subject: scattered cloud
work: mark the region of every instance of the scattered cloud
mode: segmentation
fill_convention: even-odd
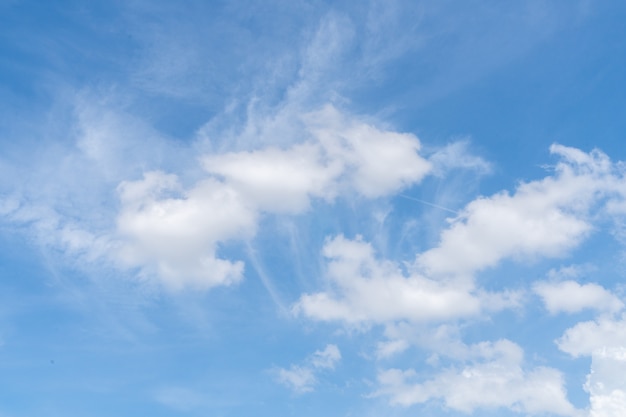
[[[305,360],[303,364],[299,365],[292,365],[288,368],[276,368],[273,371],[278,382],[298,393],[312,392],[316,384],[318,383],[317,376],[320,372],[325,371],[334,370],[336,365],[341,359],[341,353],[337,346],[329,343],[323,350],[317,350]]]
[[[328,369],[333,370],[338,362],[341,358],[341,353],[336,345],[328,344],[324,350],[320,351],[316,351],[310,358],[310,362],[314,369]]]
[[[495,266],[500,260],[510,257],[558,257],[575,247],[591,232],[592,227],[587,219],[588,211],[607,190],[607,181],[610,177],[610,166],[606,156],[597,152],[587,154],[575,149],[553,144],[550,151],[561,158],[555,168],[555,175],[536,181],[520,184],[513,195],[503,191],[490,197],[478,198],[467,205],[458,217],[452,219],[450,227],[442,233],[438,246],[418,255],[416,262],[430,274],[437,276],[468,276],[486,268]]]
[[[328,240],[323,249],[323,254],[328,260],[328,278],[333,288],[331,291],[303,295],[293,308],[293,312],[318,320],[337,320],[349,323],[368,322],[382,322],[406,319],[417,321],[449,319],[478,313],[481,307],[479,298],[473,294],[471,286],[452,285],[413,274],[406,276],[398,265],[390,261],[376,259],[372,246],[358,237],[354,240],[350,240],[341,235]]]
[[[261,214],[297,214],[308,210],[311,197],[331,201],[340,193],[357,193],[364,198],[381,197],[418,182],[429,172],[430,164],[418,154],[420,143],[414,135],[383,131],[342,114],[333,107],[326,107],[321,111],[307,115],[311,125],[312,140],[283,149],[274,147],[257,150],[204,155],[201,161],[208,176],[185,190],[176,175],[159,172],[145,172],[143,180],[122,182],[118,188],[122,206],[117,219],[117,231],[123,242],[118,253],[123,265],[141,268],[144,274],[157,276],[168,288],[177,289],[186,287],[203,288],[236,283],[243,279],[243,262],[220,259],[216,254],[220,244],[230,241],[248,239],[255,234]]]
[[[584,388],[590,395],[590,408],[589,417],[618,417],[623,416],[626,409],[626,381],[624,377],[626,374],[626,349],[623,345],[615,348],[605,348],[595,351],[592,355],[592,360],[591,371],[587,378]]]
[[[591,321],[580,322],[565,331],[561,338],[556,341],[559,349],[575,357],[584,356],[590,356],[595,352],[607,348],[612,348],[626,346],[626,315],[622,315],[619,319],[603,316]]]
[[[407,273],[395,262],[376,258],[373,247],[358,237],[352,241],[340,235],[327,240],[323,253],[328,262],[327,275],[332,290],[303,295],[293,308],[294,312],[319,320],[338,320],[350,323],[363,322],[385,322],[408,319],[414,321],[444,320],[475,315],[484,310],[497,310],[520,305],[521,294],[515,292],[489,293],[475,287],[474,274],[484,268],[494,266],[504,258],[537,257],[560,257],[581,243],[593,229],[589,217],[591,208],[597,206],[601,198],[612,190],[614,183],[610,163],[605,155],[595,151],[587,154],[575,149],[554,145],[550,150],[562,158],[555,167],[555,175],[539,180],[521,184],[513,194],[502,192],[489,197],[481,197],[469,203],[442,233],[438,246],[417,255],[415,265],[407,265]],[[594,292],[583,295],[585,306],[599,300],[611,300],[611,309],[621,309],[620,301],[592,286]],[[539,285],[538,290],[552,301],[550,287]]]
[[[299,393],[312,392],[314,386],[317,382],[317,380],[312,369],[310,368],[293,365],[289,369],[281,368],[276,369],[275,372],[277,381],[282,384],[293,390],[294,392]]]
[[[533,289],[542,299],[546,308],[551,314],[555,314],[563,312],[568,313],[575,313],[585,309],[591,309],[609,312],[616,312],[624,309],[624,304],[620,299],[598,284],[591,283],[582,285],[575,281],[568,280],[560,282],[538,282],[533,285]]]
[[[507,408],[520,413],[534,414],[547,413],[564,416],[580,416],[580,412],[567,399],[562,374],[555,369],[544,367],[525,369],[523,365],[523,351],[519,346],[507,340],[502,340],[495,342],[485,342],[469,348],[476,353],[476,358],[463,367],[454,367],[444,370],[430,379],[420,382],[413,382],[420,377],[415,370],[390,369],[379,372],[378,381],[381,387],[373,395],[387,397],[392,405],[406,406],[441,399],[448,408],[470,414],[481,409],[490,409]]]
[[[226,285],[238,282],[243,277],[243,263],[239,261],[233,262],[216,258],[215,253],[218,242],[253,235],[256,225],[257,213],[246,205],[238,194],[231,188],[213,179],[204,180],[185,192],[181,191],[176,176],[151,171],[140,181],[122,183],[119,188],[122,208],[118,218],[118,232],[123,241],[118,255],[124,265],[131,267],[141,267],[148,276],[156,276],[172,289],[180,289],[184,287],[209,288],[216,285]],[[179,197],[171,197],[177,190]]]

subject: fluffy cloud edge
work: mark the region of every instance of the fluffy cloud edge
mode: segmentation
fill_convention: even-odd
[[[586,309],[596,310],[602,312],[614,313],[618,312],[624,308],[624,304],[619,298],[603,287],[594,283],[581,284],[572,280],[567,280],[560,282],[536,282],[533,286],[533,291],[540,296],[546,308],[550,314],[567,313],[576,313]]]

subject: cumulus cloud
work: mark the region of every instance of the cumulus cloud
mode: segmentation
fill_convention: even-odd
[[[254,237],[261,217],[268,214],[296,215],[307,211],[314,198],[332,203],[340,194],[369,199],[388,196],[417,183],[433,170],[433,163],[419,154],[420,142],[414,135],[382,130],[356,117],[345,114],[330,105],[318,111],[289,117],[300,119],[300,140],[294,145],[261,147],[257,149],[205,154],[200,158],[206,177],[184,188],[177,176],[156,171],[145,173],[142,180],[122,182],[118,188],[121,203],[115,236],[120,240],[115,256],[120,265],[136,268],[158,279],[170,288],[207,288],[239,282],[245,273],[242,261],[222,258],[218,254],[223,243]],[[363,245],[338,238],[328,243],[324,253],[330,264],[329,275],[334,291],[303,295],[294,309],[311,317],[327,320],[367,321],[443,319],[476,314],[482,305],[497,310],[515,304],[514,297],[484,293],[474,287],[473,274],[506,258],[562,257],[593,231],[589,213],[609,194],[611,204],[622,198],[614,165],[599,150],[588,153],[554,144],[550,150],[560,158],[551,176],[518,185],[514,193],[502,192],[470,202],[441,234],[438,245],[419,254],[409,274],[385,260],[375,260]],[[464,148],[458,146],[441,154],[439,160],[463,160]],[[350,245],[360,247],[361,258],[350,258]],[[585,287],[585,291],[605,300],[596,287]],[[470,158],[464,165],[482,166],[480,161]],[[536,289],[549,298],[547,286]],[[614,300],[609,304],[617,310],[619,303]],[[447,285],[451,278],[456,285]],[[585,301],[590,304],[599,299]]]
[[[257,150],[204,155],[201,160],[208,176],[190,187],[182,187],[176,175],[159,172],[147,172],[142,180],[122,182],[118,188],[122,205],[117,221],[117,231],[123,242],[118,255],[124,265],[141,268],[144,273],[156,276],[169,287],[174,289],[186,287],[204,288],[235,283],[241,280],[244,266],[242,262],[221,259],[216,255],[221,243],[253,237],[262,214],[298,214],[308,209],[311,198],[318,198],[331,201],[341,192],[356,193],[367,199],[386,195],[419,181],[429,172],[430,165],[418,152],[420,145],[416,136],[380,130],[357,119],[348,117],[332,107],[327,107],[322,110],[308,115],[310,140],[286,148],[270,147]]]
[[[485,342],[469,348],[476,353],[476,359],[461,368],[452,367],[423,382],[414,382],[419,376],[414,370],[389,369],[379,372],[378,381],[381,387],[374,395],[387,397],[392,405],[409,406],[439,399],[449,408],[466,413],[471,413],[479,409],[489,409],[508,408],[521,413],[530,414],[549,413],[565,416],[576,416],[581,414],[567,399],[562,376],[559,372],[551,368],[539,367],[527,370],[522,366],[523,352],[519,346],[507,340],[502,340],[495,342]]]
[[[248,199],[250,203],[264,211],[297,213],[307,208],[310,197],[318,197],[330,200],[340,191],[354,190],[366,198],[374,198],[387,195],[420,181],[430,170],[431,164],[419,154],[420,142],[414,135],[381,130],[355,118],[346,116],[329,104],[321,110],[304,115],[306,129],[301,135],[312,137],[309,141],[286,148],[271,147],[248,152],[235,152],[207,155],[202,158],[204,167],[208,173],[219,176]]]
[[[273,148],[250,152],[241,152],[207,156],[202,159],[207,172],[221,176],[236,190],[258,208],[266,211],[296,213],[300,212],[308,208],[310,196],[332,199],[337,191],[334,183],[342,170],[342,164],[335,160],[326,165],[322,159],[320,146],[312,143],[307,143],[284,150]]]
[[[298,393],[312,392],[318,381],[316,375],[325,370],[334,370],[336,365],[341,359],[341,354],[339,348],[335,345],[329,344],[322,350],[316,351],[305,360],[303,364],[297,365],[292,365],[288,368],[278,368],[274,369],[275,376],[278,382]]]
[[[358,123],[344,117],[331,106],[327,106],[323,110],[307,115],[306,120],[312,132],[326,151],[330,159],[342,161],[346,168],[346,179],[350,185],[365,197],[374,198],[389,195],[409,185],[419,182],[431,169],[431,164],[418,154],[421,144],[414,135],[380,130],[366,123]]]
[[[616,312],[624,308],[624,303],[617,297],[601,286],[593,283],[579,285],[576,281],[568,280],[560,282],[538,282],[533,285],[533,289],[542,299],[548,311],[552,314],[556,314],[561,312],[570,313],[575,313],[585,309],[591,309],[609,312]]]
[[[122,208],[118,217],[118,233],[124,241],[118,255],[125,265],[143,268],[146,273],[156,274],[168,286],[175,289],[188,285],[201,288],[235,283],[241,279],[243,271],[243,262],[233,262],[216,258],[217,243],[230,239],[245,237],[254,233],[257,215],[232,188],[212,179],[205,180],[186,191],[182,190],[175,176],[157,172],[146,173],[143,180],[122,183],[119,188]]]
[[[615,348],[605,348],[595,351],[592,356],[591,372],[588,376],[585,388],[590,393],[590,408],[589,417],[620,417],[626,415],[626,377],[626,347],[621,347]]]
[[[466,315],[477,314],[480,310],[480,299],[471,293],[472,288],[459,285],[453,285],[431,280],[419,275],[406,275],[395,262],[376,259],[372,246],[359,238],[351,240],[341,235],[328,240],[323,249],[323,253],[328,261],[328,277],[333,289],[329,291],[303,295],[293,308],[294,312],[319,320],[339,320],[351,323],[366,321],[381,322],[403,319],[410,319],[415,321],[448,319]]]
[[[618,417],[626,414],[626,366],[626,314],[619,319],[603,316],[593,321],[580,322],[569,329],[556,342],[559,349],[575,357],[590,356],[592,360],[591,369],[584,387],[590,396],[589,417]]]
[[[301,314],[314,319],[326,321],[389,323],[398,320],[407,320],[415,322],[439,321],[475,315],[484,309],[497,310],[517,305],[519,301],[514,292],[501,293],[491,293],[476,289],[471,282],[447,282],[430,279],[417,273],[405,272],[396,262],[376,258],[372,245],[358,236],[353,241],[341,235],[327,240],[322,252],[327,261],[327,275],[331,288],[327,291],[302,295],[292,309],[295,314]]]
[[[502,192],[489,197],[479,198],[469,203],[456,218],[452,219],[450,227],[442,233],[438,246],[418,255],[416,262],[430,274],[448,276],[470,275],[487,267],[492,267],[505,257],[553,257],[560,256],[579,244],[593,229],[587,218],[588,210],[607,189],[606,180],[610,173],[610,163],[605,155],[598,152],[587,154],[575,149],[553,144],[550,151],[561,158],[555,169],[555,175],[519,185],[514,193]]]
[[[604,316],[592,321],[581,322],[566,330],[561,338],[556,342],[559,349],[575,357],[584,356],[591,356],[594,352],[607,348],[622,347],[626,346],[626,315],[622,315],[620,319],[615,319]]]

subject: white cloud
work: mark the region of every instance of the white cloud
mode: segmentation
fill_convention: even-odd
[[[592,359],[591,372],[588,376],[585,388],[590,393],[590,417],[621,417],[626,415],[626,347],[608,348],[598,350],[592,354]]]
[[[403,321],[405,322],[386,323],[384,333],[389,342],[380,342],[378,352],[380,352],[380,346],[401,347],[417,346],[426,350],[434,353],[430,360],[435,362],[441,357],[445,357],[457,360],[467,360],[473,358],[478,354],[475,350],[479,349],[479,345],[469,346],[462,342],[460,329],[458,324],[454,323],[450,323],[438,324],[434,326],[427,324],[418,325],[414,323]],[[396,341],[403,341],[400,345]]]
[[[291,365],[288,369],[284,368],[277,368],[273,370],[278,382],[288,387],[297,393],[312,392],[318,381],[316,376],[323,371],[334,370],[336,365],[341,359],[341,353],[337,346],[329,343],[323,350],[317,350],[305,360],[303,364],[299,365]]]
[[[584,387],[590,396],[590,402],[589,417],[620,417],[626,414],[626,364],[626,315],[622,315],[621,319],[615,319],[605,316],[592,321],[581,322],[566,331],[562,337],[556,341],[559,349],[575,357],[584,356],[590,356],[592,360],[591,369]]]
[[[407,320],[415,322],[439,321],[475,315],[484,310],[494,311],[517,306],[519,302],[519,296],[516,292],[491,293],[475,289],[472,282],[432,280],[417,273],[405,273],[397,263],[387,260],[377,258],[371,245],[363,241],[361,237],[351,240],[341,235],[327,240],[322,252],[327,261],[327,273],[330,289],[326,291],[302,295],[292,309],[295,314],[301,314],[316,320],[329,321],[341,321],[354,324],[362,322],[387,323],[399,320]]]
[[[0,160],[0,168],[8,174],[0,182],[0,195],[7,187],[10,191],[5,200],[0,196],[0,219],[7,225],[18,230],[45,250],[51,249],[64,257],[63,261],[75,266],[88,269],[97,264],[97,269],[110,267],[119,243],[115,235],[115,220],[117,205],[115,188],[123,179],[140,175],[142,171],[159,164],[163,156],[167,155],[169,163],[175,163],[183,153],[142,120],[124,111],[127,106],[109,90],[88,89],[60,99],[58,106],[69,113],[60,117],[56,108],[51,110],[47,122],[42,122],[36,135],[37,146],[23,148],[28,152],[12,154],[12,160]],[[10,180],[23,177],[23,181]]]
[[[343,167],[339,161],[332,161],[327,165],[323,163],[320,146],[312,143],[305,143],[286,150],[273,148],[252,152],[243,152],[218,155],[209,155],[203,158],[205,169],[210,173],[222,176],[229,184],[254,205],[263,211],[297,213],[308,208],[310,196],[332,198],[337,193],[335,182]]]
[[[570,313],[575,313],[585,309],[591,309],[609,312],[616,312],[620,310],[624,307],[624,303],[618,298],[600,285],[592,283],[582,285],[572,280],[558,282],[538,282],[533,285],[533,289],[542,299],[548,311],[552,314],[556,314],[561,312]]]
[[[419,140],[413,135],[383,131],[342,114],[331,106],[307,116],[314,125],[307,133],[313,139],[285,148],[270,147],[257,150],[203,155],[202,162],[209,177],[184,190],[175,175],[158,172],[146,172],[143,180],[122,182],[118,188],[122,205],[117,221],[118,233],[123,242],[118,255],[124,265],[141,268],[147,275],[155,275],[171,289],[187,287],[204,288],[235,283],[242,279],[243,263],[218,258],[216,253],[223,242],[251,238],[255,233],[259,217],[264,213],[297,214],[308,209],[311,198],[334,199],[339,192],[358,193],[367,199],[395,192],[422,179],[429,169],[429,163],[418,154]]]
[[[331,106],[327,106],[323,110],[307,115],[306,120],[312,131],[324,148],[331,159],[338,159],[346,165],[348,181],[358,192],[367,197],[374,198],[391,194],[409,185],[419,182],[431,170],[431,164],[419,155],[420,143],[414,135],[386,131],[382,131],[366,123],[359,123],[344,117]]]
[[[621,319],[615,320],[609,317],[601,317],[593,321],[589,321],[581,322],[566,330],[562,337],[557,340],[557,344],[559,349],[575,357],[584,356],[590,356],[595,352],[607,348],[622,347],[626,347],[626,315],[622,315]]]
[[[513,194],[502,192],[492,196],[477,199],[468,204],[458,217],[452,220],[450,227],[442,233],[438,246],[418,255],[416,262],[431,274],[448,276],[470,275],[482,269],[496,265],[504,257],[559,257],[577,245],[593,228],[586,218],[589,207],[597,201],[598,195],[607,189],[606,178],[610,170],[610,164],[606,156],[597,152],[587,154],[575,149],[553,144],[551,152],[561,156],[561,161],[555,166],[556,175],[547,177],[542,180],[522,183]]]
[[[307,209],[310,197],[317,197],[331,200],[341,191],[352,193],[355,191],[366,198],[375,198],[392,194],[407,186],[417,183],[430,171],[431,164],[419,155],[420,141],[413,135],[381,130],[356,118],[345,115],[329,104],[318,111],[308,113],[301,117],[304,122],[304,130],[296,133],[310,140],[289,147],[279,148],[274,146],[249,152],[235,152],[205,155],[202,159],[204,167],[208,173],[219,176],[244,196],[250,204],[263,211],[297,213]],[[296,123],[294,119],[282,123]],[[301,118],[292,113],[291,118]]]
[[[122,208],[118,218],[118,231],[124,242],[118,255],[124,264],[131,267],[141,267],[148,273],[156,273],[169,288],[178,289],[185,286],[201,288],[235,283],[242,278],[243,264],[215,258],[218,242],[252,235],[255,231],[257,214],[246,205],[234,190],[217,181],[210,179],[200,182],[188,191],[181,191],[175,176],[156,172],[146,173],[142,181],[122,183],[119,188]]]
[[[296,145],[261,147],[255,150],[223,153],[205,153],[201,157],[205,173],[194,183],[183,186],[181,182],[198,176],[193,167],[180,168],[187,151],[176,150],[147,126],[127,114],[110,110],[111,103],[103,102],[91,103],[86,93],[76,98],[76,142],[67,149],[52,151],[54,162],[47,160],[27,176],[33,181],[1,197],[0,212],[4,221],[25,227],[40,244],[60,249],[68,255],[85,254],[81,259],[87,263],[99,260],[124,268],[138,269],[144,277],[154,278],[171,289],[190,287],[198,289],[236,283],[243,278],[244,266],[240,260],[222,259],[218,253],[221,245],[234,240],[248,239],[255,235],[260,217],[264,214],[298,214],[307,210],[312,199],[323,199],[330,203],[339,195],[374,198],[394,193],[421,180],[429,172],[430,164],[419,154],[420,142],[414,135],[383,130],[329,106],[313,113],[300,111],[297,107],[281,115],[286,118],[279,122],[290,135],[285,142]],[[168,162],[179,167],[176,174],[168,174],[149,168],[160,166],[163,156],[171,158]],[[9,176],[23,175],[18,164],[2,164]],[[113,201],[116,185],[120,201],[119,212]],[[150,140],[150,149],[144,149],[145,144],[140,140]],[[267,138],[261,136],[254,144],[264,143]],[[143,171],[143,179],[127,180],[123,178],[137,178]],[[268,123],[266,117],[255,123]]]
[[[266,213],[297,214],[307,210],[312,199],[317,198],[331,202],[338,195],[359,194],[367,199],[391,195],[420,180],[433,169],[431,163],[419,155],[420,143],[416,136],[381,130],[357,118],[343,114],[331,106],[301,117],[303,142],[287,147],[272,146],[251,151],[206,154],[201,158],[208,177],[183,190],[175,176],[149,172],[142,181],[125,182],[120,185],[122,205],[118,218],[118,234],[123,240],[122,260],[125,265],[141,268],[147,274],[155,274],[172,289],[190,286],[201,288],[238,282],[243,274],[243,263],[219,258],[217,253],[222,243],[254,236],[260,216]],[[324,320],[367,321],[384,321],[408,318],[412,320],[437,320],[476,314],[484,306],[495,310],[516,304],[515,294],[486,294],[474,288],[473,274],[508,257],[560,257],[581,242],[592,230],[588,212],[601,196],[616,191],[611,162],[598,151],[588,153],[554,144],[550,150],[560,157],[553,176],[520,185],[513,194],[504,192],[472,201],[441,235],[438,246],[419,254],[415,263],[423,273],[402,274],[400,268],[388,262],[375,260],[361,249],[362,258],[349,260],[349,242],[339,239],[326,245],[325,255],[330,261],[329,275],[335,291],[303,295],[295,309],[309,316]],[[455,279],[455,285],[448,285],[442,276]],[[456,149],[454,159],[461,159],[462,150]]]
[[[441,320],[476,314],[480,311],[480,299],[471,293],[472,288],[456,283],[452,285],[428,279],[419,275],[405,276],[397,264],[390,261],[376,259],[371,245],[359,239],[349,240],[341,235],[327,241],[322,253],[328,260],[328,277],[332,286],[330,291],[303,295],[293,308],[294,312],[319,320],[339,320],[351,323],[364,321],[383,322],[404,319],[419,321],[428,320]]]
[[[334,369],[336,364],[341,358],[341,353],[336,345],[328,344],[325,349],[321,351],[317,351],[311,356],[310,361],[311,365],[315,368],[320,369]]]
[[[312,392],[317,381],[313,369],[306,367],[292,365],[289,369],[279,368],[275,370],[278,382],[286,386],[295,392],[299,393]]]
[[[476,353],[477,359],[462,368],[450,368],[423,382],[411,382],[419,377],[415,370],[390,369],[379,373],[378,380],[381,387],[374,395],[388,397],[391,404],[405,406],[423,403],[437,399],[443,400],[446,406],[452,409],[470,414],[479,409],[489,409],[508,408],[518,412],[530,414],[549,413],[565,416],[576,416],[581,414],[567,399],[562,375],[554,369],[543,367],[526,370],[522,368],[523,352],[519,346],[507,340],[501,340],[495,343],[485,342],[469,348]]]

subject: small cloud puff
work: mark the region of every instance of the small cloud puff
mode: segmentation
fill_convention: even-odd
[[[559,282],[538,282],[533,285],[534,292],[540,296],[550,314],[565,313],[575,313],[587,309],[591,309],[604,312],[618,312],[624,308],[624,304],[620,299],[598,284],[590,283],[582,285],[575,281],[571,280]]]
[[[300,365],[292,365],[288,368],[276,368],[273,371],[278,382],[286,386],[297,393],[312,392],[317,382],[317,375],[324,370],[334,370],[336,365],[341,359],[341,353],[337,346],[333,344],[328,344],[324,350],[318,350],[311,355]]]

